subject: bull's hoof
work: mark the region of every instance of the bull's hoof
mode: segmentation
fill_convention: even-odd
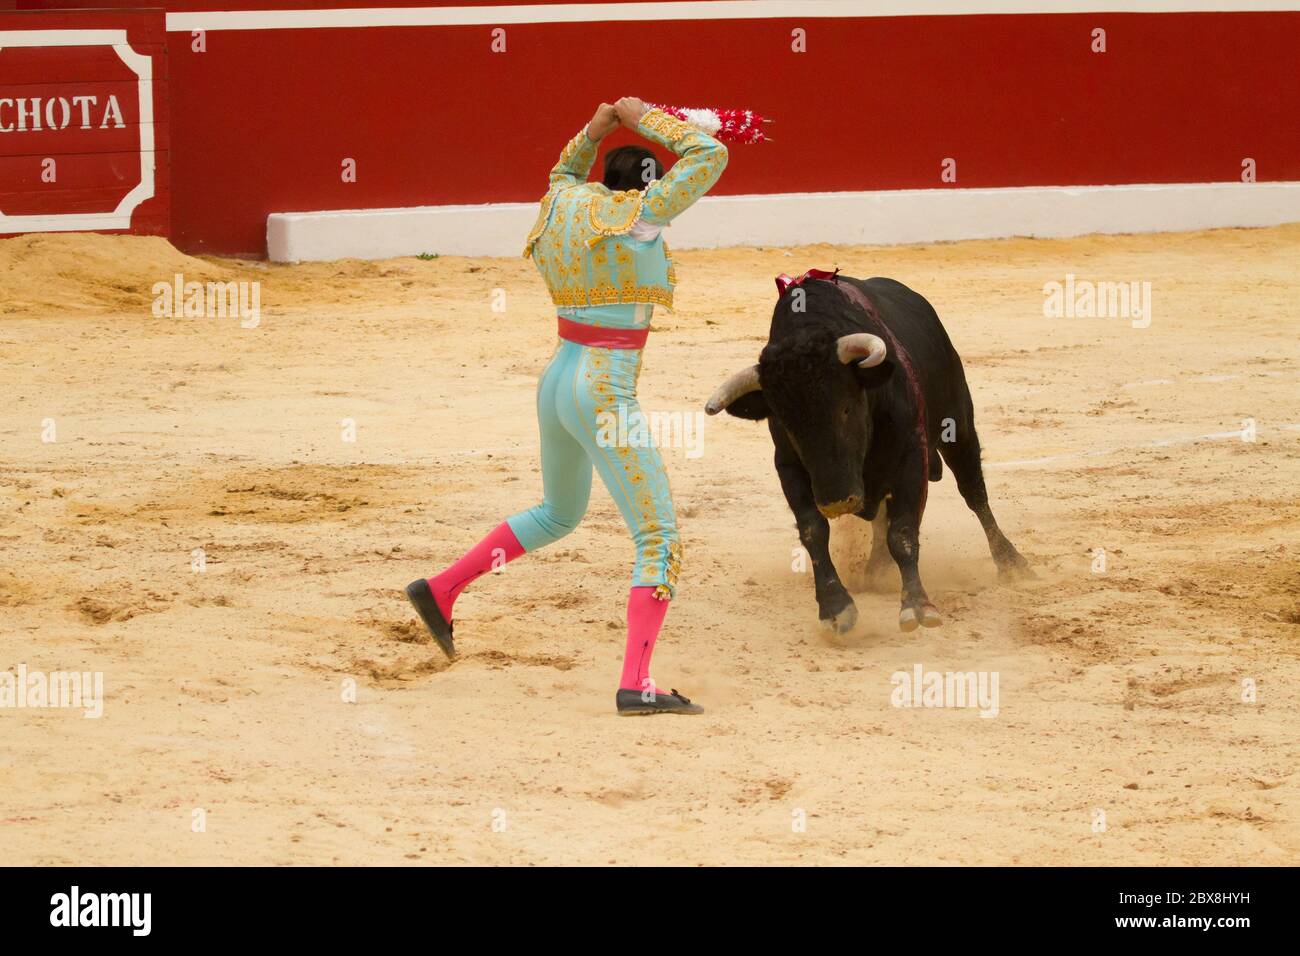
[[[902,608],[899,617],[899,627],[902,632],[909,633],[921,626],[930,627],[936,627],[942,625],[942,617],[932,604],[926,603],[919,608],[908,606]]]
[[[1016,554],[1014,558],[1001,562],[998,567],[998,576],[1000,581],[1004,583],[1011,583],[1022,581],[1036,580],[1037,576],[1028,563],[1022,556]]]
[[[820,619],[822,627],[828,632],[841,635],[849,632],[856,624],[858,617],[856,605],[851,602],[831,617]]]

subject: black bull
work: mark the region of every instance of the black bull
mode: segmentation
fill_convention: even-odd
[[[756,364],[729,379],[711,397],[705,411],[767,421],[775,447],[775,465],[785,497],[795,517],[801,542],[811,558],[820,620],[841,633],[855,624],[858,612],[829,556],[829,518],[851,513],[873,524],[874,539],[866,570],[876,578],[884,568],[886,548],[902,573],[901,630],[938,625],[942,620],[922,586],[918,570],[919,532],[929,481],[939,481],[946,461],[965,501],[980,520],[1001,576],[1031,575],[1026,561],[1000,530],[988,504],[972,402],[959,357],[931,304],[898,281],[881,278],[861,280],[838,276],[807,279],[783,292],[774,310],[768,341]]]

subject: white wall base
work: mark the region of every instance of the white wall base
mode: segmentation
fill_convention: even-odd
[[[1267,226],[1300,220],[1300,182],[971,189],[937,189],[706,197],[686,213],[665,233],[673,249],[812,244],[893,244],[1017,236],[1060,237],[1099,233],[1182,231],[1221,227]],[[427,253],[468,256],[519,256],[538,209],[536,202],[270,214],[267,222],[268,257],[275,262],[326,261],[343,258],[379,259]]]

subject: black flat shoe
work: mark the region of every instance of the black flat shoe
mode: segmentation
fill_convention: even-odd
[[[421,578],[408,584],[405,589],[406,595],[430,633],[449,659],[456,655],[453,639],[453,624],[445,619],[439,608],[426,579]]]
[[[653,700],[648,702],[642,699],[642,692],[634,689],[618,689],[616,696],[616,704],[619,715],[624,716],[649,715],[663,713],[670,713],[692,715],[702,714],[705,710],[699,705],[694,703],[674,690],[670,692],[658,691],[654,696]]]

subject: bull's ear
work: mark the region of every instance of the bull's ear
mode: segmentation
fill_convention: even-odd
[[[732,416],[748,420],[757,421],[765,419],[769,416],[769,409],[761,389],[741,396],[725,407],[726,412]]]
[[[887,383],[894,373],[895,365],[892,359],[887,358],[878,365],[868,368],[854,368],[855,375],[861,385],[868,390],[880,387]]]

